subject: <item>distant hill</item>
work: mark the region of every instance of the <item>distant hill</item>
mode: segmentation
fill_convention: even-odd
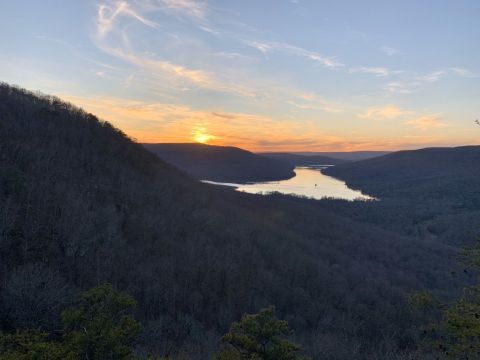
[[[333,165],[340,164],[346,162],[346,160],[320,155],[302,155],[293,153],[275,152],[265,152],[263,153],[258,153],[258,155],[285,162],[290,164],[293,166],[323,165]]]
[[[356,162],[343,164],[323,171],[327,174],[343,179],[350,185],[378,195],[385,196],[429,197],[444,198],[448,197],[457,199],[462,198],[473,200],[479,197],[480,183],[480,146],[465,146],[452,148],[427,148],[418,150],[394,152],[383,156]]]
[[[368,159],[385,155],[391,153],[386,151],[353,151],[351,152],[300,152],[295,154],[306,156],[323,156],[335,159],[338,159],[348,161],[356,161]]]
[[[258,155],[236,147],[226,146],[217,146],[194,143],[160,143],[158,144],[143,144],[145,148],[152,152],[165,161],[190,174],[197,179],[224,182],[238,182],[271,181],[287,179],[294,176],[293,168],[292,164]]]

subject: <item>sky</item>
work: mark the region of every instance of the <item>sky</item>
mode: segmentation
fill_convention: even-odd
[[[476,0],[350,0],[123,0],[0,0],[0,81],[58,96],[110,122],[138,142],[201,142],[210,144],[238,146],[253,151],[335,151],[411,149],[434,146],[453,146],[479,143],[480,129],[474,122],[480,115],[480,1]]]

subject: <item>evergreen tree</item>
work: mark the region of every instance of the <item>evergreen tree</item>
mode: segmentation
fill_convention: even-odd
[[[299,356],[300,346],[291,342],[286,339],[287,336],[292,334],[287,321],[277,319],[275,315],[275,308],[272,306],[268,308],[263,309],[257,314],[245,314],[239,322],[234,322],[231,327],[229,332],[222,337],[223,349],[215,355],[217,360],[288,360],[307,359],[307,358]]]
[[[66,310],[62,315],[62,319],[65,325],[65,345],[82,359],[96,360],[111,359],[125,360],[133,359],[132,348],[137,337],[142,332],[142,326],[133,318],[133,311],[137,302],[132,298],[117,291],[108,283],[90,290],[81,295],[76,307]]]
[[[117,360],[134,360],[133,349],[137,337],[142,330],[141,324],[136,321],[132,314],[136,304],[134,299],[115,290],[109,283],[87,291],[81,295],[76,306],[62,312],[62,320],[64,324],[62,341],[50,340],[52,336],[45,332],[37,330],[30,330],[18,331],[13,334],[0,334],[0,360]]]

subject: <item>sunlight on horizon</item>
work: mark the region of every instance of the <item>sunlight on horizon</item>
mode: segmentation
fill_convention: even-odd
[[[194,142],[203,144],[207,144],[210,140],[216,139],[217,137],[208,133],[206,129],[203,127],[198,127],[193,129],[191,138]]]

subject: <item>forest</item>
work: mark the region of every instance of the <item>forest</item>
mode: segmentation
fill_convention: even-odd
[[[0,88],[0,333],[9,341],[20,331],[36,329],[51,342],[72,333],[61,314],[78,304],[79,295],[108,284],[135,301],[136,307],[129,307],[130,315],[143,325],[133,350],[135,356],[146,359],[148,355],[172,359],[211,359],[232,326],[247,314],[269,314],[261,311],[274,305],[277,317],[286,321],[295,332],[287,335],[288,340],[302,347],[304,353],[313,359],[411,359],[419,351],[420,326],[426,320],[411,309],[408,299],[420,291],[427,291],[447,303],[462,293],[463,286],[474,282],[475,274],[457,263],[459,249],[474,242],[480,228],[477,148],[452,152],[451,165],[464,158],[470,169],[455,176],[455,166],[441,170],[445,163],[431,161],[426,174],[410,175],[401,165],[380,173],[384,157],[338,165],[329,172],[357,188],[366,189],[381,201],[353,202],[330,199],[318,201],[276,194],[258,196],[202,183],[163,161],[110,124],[60,99],[1,83]]]

